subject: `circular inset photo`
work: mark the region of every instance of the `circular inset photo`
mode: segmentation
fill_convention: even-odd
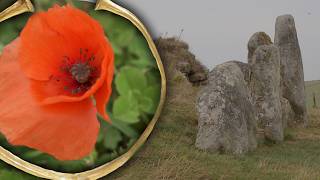
[[[103,10],[97,11],[95,3],[76,1],[57,1],[40,0],[32,2],[35,12],[23,13],[0,22],[0,145],[15,156],[23,160],[46,169],[66,173],[78,173],[94,169],[118,158],[128,152],[146,130],[151,121],[158,118],[154,115],[160,113],[162,97],[161,93],[164,76],[160,72],[163,67],[155,49],[153,49],[141,30],[136,27],[130,20],[108,11]],[[1,11],[11,8],[15,1],[0,2]],[[153,125],[145,135],[144,140],[151,133]]]

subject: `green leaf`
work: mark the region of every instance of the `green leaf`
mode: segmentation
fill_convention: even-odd
[[[123,19],[117,19],[113,24],[113,29],[112,29],[116,34],[113,38],[113,42],[117,43],[118,45],[122,47],[126,47],[130,44],[131,44],[132,39],[134,38],[137,31],[135,27],[128,21]]]
[[[129,137],[134,138],[135,138],[139,137],[139,133],[133,128],[126,123],[122,122],[123,121],[118,120],[115,118],[110,117],[112,120],[112,125],[122,132],[124,134]]]
[[[1,54],[3,47],[4,49],[4,43],[3,45],[0,41],[0,54]]]
[[[108,114],[112,122],[111,126],[112,125],[115,129],[116,128],[122,133],[127,136],[131,138],[135,138],[139,137],[140,134],[136,131],[136,129],[128,125],[128,123],[126,123],[120,120],[113,116],[113,113],[112,113],[108,111]],[[111,125],[105,121],[101,116],[98,116],[99,121],[101,125],[101,127],[98,138],[97,142],[99,143],[102,142],[102,141],[105,136],[103,131],[109,126]]]
[[[146,68],[150,66],[154,66],[155,64],[155,59],[140,58],[138,59],[134,59],[128,62],[132,65],[139,68]]]
[[[127,123],[135,123],[139,122],[139,115],[138,102],[133,95],[133,94],[130,90],[129,93],[126,95],[122,95],[117,98],[114,103],[113,108],[113,114],[115,118]]]
[[[152,113],[153,111],[153,102],[150,98],[146,96],[143,96],[139,98],[139,107],[141,111],[148,113]]]
[[[153,85],[155,86],[150,86],[144,90],[144,95],[152,100],[152,104],[150,108],[150,111],[148,111],[150,114],[155,113],[156,110],[160,101],[161,88],[160,85]]]
[[[61,169],[63,169],[63,171],[72,172],[82,171],[86,164],[85,161],[81,160],[76,160],[74,161],[63,161],[61,164]],[[59,163],[58,161],[57,163]]]
[[[90,155],[84,158],[83,161],[85,161],[85,164],[88,166],[90,166],[94,165],[95,161],[97,160],[98,154],[96,150],[93,150],[90,154]]]
[[[0,23],[0,35],[1,33],[0,39],[0,43],[2,43],[4,45],[8,44],[16,38],[17,38],[21,30],[24,26],[29,17],[29,14],[22,14],[6,20]]]
[[[146,56],[146,52],[150,51],[149,48],[147,41],[146,41],[142,35],[136,35],[129,47],[129,51],[132,53],[133,53],[142,57],[145,57]]]
[[[148,44],[144,37],[141,35],[139,36],[135,36],[135,37],[132,42],[129,46],[129,52],[134,54],[138,57],[136,61],[129,62],[138,66],[139,67],[156,66],[156,61],[151,52]]]
[[[37,158],[37,157],[42,155],[44,153],[39,151],[33,150],[31,150],[27,152],[22,155],[22,157],[28,159],[32,159]]]
[[[161,83],[161,78],[160,74],[159,69],[153,68],[149,70],[146,74],[148,85],[149,86],[160,85]]]
[[[121,68],[115,79],[116,88],[120,95],[128,95],[128,93],[134,90],[137,90],[141,92],[147,87],[147,80],[144,74],[140,69],[128,66],[129,67],[125,67]]]
[[[121,142],[122,138],[121,133],[115,128],[111,126],[108,126],[110,127],[106,129],[106,132],[104,140],[104,147],[111,150],[116,150],[118,146],[119,142]]]
[[[152,113],[153,108],[152,105],[153,107],[153,102],[151,98],[144,94],[138,91],[134,91],[133,94],[138,101],[138,103],[139,111],[143,113]]]
[[[108,31],[109,32],[111,32],[111,29],[113,21],[114,18],[109,14],[104,12],[94,11],[94,10],[89,12],[90,16],[97,20],[103,27],[105,31],[109,35]]]
[[[112,47],[114,54],[119,55],[123,54],[122,53],[122,48],[117,45],[116,43],[112,43]]]
[[[16,38],[19,34],[19,33],[16,29],[15,24],[11,22],[5,22],[7,21],[0,23],[0,34],[1,34],[0,38],[0,42],[3,44],[7,44],[9,43]]]
[[[101,143],[102,142],[104,138],[104,134],[102,129],[101,127],[97,138],[97,143]],[[104,121],[104,120],[103,119],[103,121]]]
[[[106,163],[107,161],[108,163],[111,159],[112,161],[111,156],[109,153],[105,153],[107,154],[103,154],[100,156],[99,157],[96,162],[95,165],[96,166],[100,166]]]
[[[17,173],[17,171],[2,169],[0,172],[0,179],[3,180],[17,180],[26,179],[26,180],[31,179],[35,179],[37,178],[29,177],[29,175],[25,175],[20,173]]]
[[[114,43],[118,46],[123,47],[128,47],[132,40],[136,35],[137,30],[136,27],[131,24],[130,21],[124,19],[116,15],[110,13],[104,12],[90,12],[90,15],[94,18],[100,22],[100,23],[104,28],[105,32],[108,36],[110,42]]]

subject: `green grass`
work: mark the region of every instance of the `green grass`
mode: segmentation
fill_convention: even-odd
[[[316,102],[318,107],[320,108],[320,81],[309,81],[307,82],[306,83],[306,90],[307,106],[308,108],[312,108],[314,106],[314,102],[313,100],[314,94],[316,97]]]
[[[194,145],[196,137],[196,132],[197,116],[191,109],[193,105],[191,101],[183,101],[185,97],[195,97],[192,91],[188,93],[189,88],[176,86],[170,86],[168,101],[156,128],[148,141],[138,154],[123,167],[104,179],[170,179],[201,179],[205,180],[210,179],[278,179],[306,179],[311,180],[320,178],[320,129],[320,109],[315,109],[309,108],[309,112],[310,126],[305,129],[287,129],[285,133],[285,142],[277,145],[260,144],[257,150],[241,157],[236,157],[232,155],[228,155],[214,154],[197,150]],[[307,94],[320,88],[320,81],[317,82],[307,83]],[[195,91],[197,89],[190,89]]]
[[[120,169],[104,179],[130,179],[134,180],[145,179],[244,179],[298,179],[296,180],[305,179],[319,179],[320,175],[319,168],[320,170],[320,137],[319,124],[315,123],[319,120],[320,114],[320,110],[313,110],[311,116],[313,124],[308,129],[288,129],[285,134],[286,140],[284,143],[277,145],[269,145],[261,144],[257,150],[241,157],[236,157],[232,155],[225,155],[208,153],[198,150],[194,147],[194,143],[196,136],[196,119],[183,117],[182,109],[182,105],[178,108],[177,104],[167,104],[162,117],[159,121],[155,130],[146,144],[141,150],[130,162]]]
[[[176,86],[170,86],[168,101],[156,128],[148,141],[138,154],[123,167],[104,179],[169,179],[267,179],[319,179],[320,175],[319,168],[320,170],[320,110],[314,109],[309,109],[310,126],[305,129],[287,129],[285,133],[285,142],[281,144],[275,145],[260,144],[257,150],[241,157],[236,157],[232,155],[228,155],[214,154],[198,150],[194,147],[194,143],[196,136],[197,117],[194,111],[191,110],[193,105],[191,101],[184,101],[184,97],[195,97],[196,89],[188,87],[179,87],[176,82]]]

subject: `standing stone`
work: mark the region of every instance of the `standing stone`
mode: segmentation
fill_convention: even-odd
[[[248,45],[248,62],[251,63],[251,60],[254,53],[257,48],[262,45],[271,45],[272,43],[270,36],[269,36],[264,32],[255,32],[257,33],[253,34],[249,40]]]
[[[226,152],[236,154],[242,154],[254,149],[257,147],[256,136],[256,125],[255,116],[252,103],[250,100],[250,95],[249,90],[244,79],[244,76],[239,66],[233,62],[229,62],[216,66],[209,74],[209,83],[205,88],[200,91],[197,105],[197,109],[199,113],[198,128],[198,132],[196,142],[196,146],[201,149],[211,151]]]
[[[288,124],[293,124],[305,126],[307,125],[307,117],[306,106],[305,93],[304,76],[302,59],[296,30],[295,25],[294,18],[290,15],[284,15],[278,17],[276,21],[275,32],[275,45],[279,47],[280,52],[281,70],[281,80],[282,96],[287,99],[290,103],[292,108],[295,113],[295,118],[290,121],[294,122],[288,122]]]
[[[288,127],[288,126],[291,127],[295,125],[293,124],[289,124],[293,122],[293,121],[291,120],[295,118],[295,114],[291,106],[289,101],[285,98],[281,97],[281,105],[282,115],[283,127],[284,129]]]
[[[280,97],[280,59],[279,50],[276,46],[272,45],[264,45],[260,46],[256,49],[251,62],[251,76],[250,87],[252,94],[253,99],[256,110],[258,122],[258,126],[263,129],[265,133],[265,137],[270,140],[277,142],[283,141],[283,130],[282,117]]]

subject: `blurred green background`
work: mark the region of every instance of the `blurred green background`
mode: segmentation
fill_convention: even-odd
[[[97,117],[101,123],[101,127],[95,150],[89,156],[77,161],[59,161],[51,156],[35,150],[24,147],[12,147],[2,135],[0,139],[0,145],[9,150],[16,155],[25,160],[45,168],[63,172],[67,172],[72,173],[92,169],[116,158],[127,151],[135,142],[151,120],[157,108],[159,102],[161,85],[160,74],[155,61],[145,39],[135,26],[125,19],[106,11],[94,11],[94,5],[90,3],[77,1],[71,1],[73,5],[85,11],[101,23],[105,30],[105,33],[109,39],[113,47],[115,55],[115,75],[113,83],[113,93],[106,109],[112,120],[112,125]],[[0,53],[5,45],[9,43],[17,37],[28,19],[33,14],[29,13],[25,13],[0,23]],[[66,1],[39,0],[34,2],[37,10],[46,10],[54,4],[64,5]],[[0,171],[0,179],[14,179],[15,176],[20,177],[19,173],[15,175],[12,169],[5,168]],[[0,3],[0,10],[4,9],[14,2],[1,0]],[[0,163],[0,167],[9,167],[3,163]],[[24,179],[31,177],[27,175]]]

